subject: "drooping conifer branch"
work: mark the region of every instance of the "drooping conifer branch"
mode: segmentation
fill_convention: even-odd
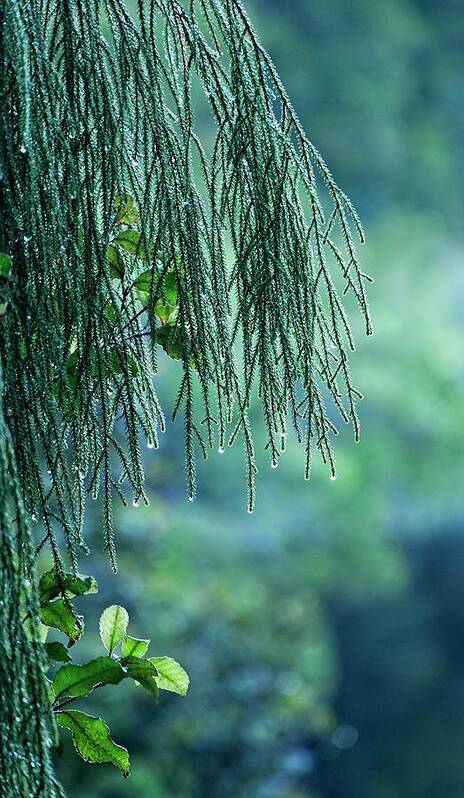
[[[309,478],[312,452],[316,448],[335,476],[332,446],[336,413],[359,433],[355,390],[347,361],[353,343],[342,294],[352,292],[371,332],[363,275],[354,244],[363,235],[356,213],[303,130],[272,63],[238,0],[153,0],[131,4],[118,0],[1,0],[1,251],[4,255],[1,277],[0,360],[3,373],[4,442],[15,461],[11,479],[30,519],[39,528],[40,544],[50,546],[58,570],[66,556],[75,569],[82,549],[86,494],[102,498],[104,543],[115,568],[112,505],[115,494],[126,500],[127,484],[136,504],[145,499],[140,440],[155,448],[166,423],[155,391],[159,346],[180,362],[182,374],[174,414],[185,418],[187,487],[189,498],[195,498],[195,455],[243,438],[248,476],[248,509],[253,510],[256,464],[248,410],[255,390],[261,399],[271,464],[277,466],[290,423],[306,451],[305,475]],[[201,86],[215,121],[215,140],[202,143],[196,129],[192,96]],[[15,556],[16,579],[31,565],[20,549]],[[1,495],[13,529],[21,522]],[[229,238],[233,257],[226,255]]]

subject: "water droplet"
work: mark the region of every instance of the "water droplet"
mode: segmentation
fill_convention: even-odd
[[[219,446],[218,451],[219,454],[223,454],[224,452],[224,448],[223,446]]]
[[[155,444],[153,440],[151,439],[150,438],[147,442],[147,447],[148,449],[152,449],[155,448]]]
[[[277,460],[273,460],[271,463],[271,467],[272,469],[276,469],[278,466],[278,462]]]
[[[250,507],[249,508],[248,506],[247,511],[249,514],[253,514],[254,512],[254,508]]]
[[[190,494],[188,497],[188,501],[190,502],[194,502],[195,498],[194,495]]]
[[[132,503],[134,508],[138,508],[140,505],[140,501],[136,498],[135,497]]]
[[[335,481],[337,477],[336,476],[335,474],[331,474],[330,476],[330,480],[333,481]]]
[[[23,154],[23,155],[27,153],[27,150],[25,146],[23,144],[20,148],[20,153]]]

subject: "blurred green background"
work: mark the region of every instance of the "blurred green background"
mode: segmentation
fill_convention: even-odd
[[[362,404],[363,441],[355,447],[345,430],[337,445],[338,481],[332,482],[319,464],[310,483],[303,482],[302,454],[291,440],[277,472],[260,453],[257,511],[246,514],[241,447],[213,455],[199,470],[199,498],[195,506],[185,502],[182,425],[170,426],[159,451],[146,453],[146,468],[151,507],[118,511],[120,576],[112,577],[99,539],[97,515],[88,528],[95,535],[92,572],[100,583],[100,594],[80,603],[88,621],[81,656],[96,648],[99,611],[112,602],[127,605],[135,635],[152,637],[153,653],[174,655],[191,674],[191,689],[186,699],[165,693],[158,708],[136,687],[97,692],[91,704],[109,721],[115,739],[130,748],[133,772],[126,782],[112,766],[84,766],[67,743],[58,771],[72,798],[427,798],[461,798],[464,794],[464,417],[463,319],[464,113],[464,4],[463,0],[256,0],[249,9],[313,141],[322,151],[336,178],[358,206],[369,235],[363,258],[375,281],[370,293],[376,335],[365,341],[360,333],[352,370],[367,399]],[[164,360],[160,382],[165,407],[173,401],[178,366]]]

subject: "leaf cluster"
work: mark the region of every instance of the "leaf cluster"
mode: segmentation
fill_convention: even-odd
[[[158,702],[160,690],[167,690],[185,697],[189,684],[188,675],[176,661],[166,656],[146,656],[151,640],[132,637],[127,632],[129,617],[124,607],[113,605],[102,612],[99,624],[101,641],[107,653],[82,664],[73,664],[70,650],[84,633],[84,619],[76,614],[72,602],[73,597],[97,593],[97,584],[92,577],[69,573],[61,574],[53,569],[42,574],[39,585],[41,606],[42,638],[45,642],[50,628],[60,631],[68,638],[67,646],[57,640],[44,643],[49,665],[54,671],[49,686],[49,702],[59,727],[70,729],[76,751],[88,763],[110,762],[120,768],[126,777],[129,773],[129,755],[127,750],[113,741],[107,724],[100,718],[69,707],[76,699],[88,697],[97,689],[110,685],[117,685],[125,679],[130,679],[140,686]]]

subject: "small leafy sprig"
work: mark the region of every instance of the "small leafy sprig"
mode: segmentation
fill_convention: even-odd
[[[102,377],[120,380],[124,375],[124,359],[121,355],[124,348],[127,356],[127,377],[136,378],[139,372],[139,351],[136,339],[152,334],[168,356],[175,359],[182,359],[185,347],[190,354],[190,344],[178,322],[180,298],[176,269],[180,264],[168,262],[156,251],[154,244],[146,241],[139,227],[140,217],[134,198],[128,193],[114,198],[114,215],[112,228],[106,250],[107,271],[110,282],[105,310],[106,323],[113,346],[103,367],[100,361],[100,353],[90,352],[90,373],[95,383]],[[77,340],[75,336],[70,339],[69,353],[62,373],[56,377],[53,389],[54,397],[63,412],[68,412],[70,403],[74,402],[75,393],[81,376],[82,364],[77,347]],[[195,367],[194,359],[189,354],[191,367]],[[138,333],[134,335],[133,326],[136,322]],[[0,279],[2,274],[0,261]]]
[[[122,304],[135,310],[136,315],[140,314],[137,303],[150,315],[156,317],[158,324],[155,333],[156,340],[170,357],[182,360],[183,350],[180,339],[181,333],[178,325],[179,307],[179,289],[175,263],[167,263],[163,257],[155,251],[155,245],[145,240],[139,228],[140,215],[133,196],[126,194],[114,198],[115,216],[112,236],[106,251],[110,277],[120,282]],[[141,269],[140,262],[149,267]],[[147,330],[152,328],[148,320]]]
[[[135,638],[127,633],[129,618],[126,608],[115,604],[105,609],[100,618],[99,626],[101,642],[106,650],[105,654],[82,664],[73,664],[70,650],[84,633],[84,618],[76,613],[72,601],[74,597],[97,593],[98,587],[94,577],[70,573],[61,573],[54,569],[42,573],[39,584],[41,635],[52,672],[49,682],[50,705],[59,727],[68,729],[71,733],[75,749],[81,758],[88,763],[113,763],[125,776],[129,776],[130,760],[128,751],[111,739],[109,727],[103,719],[69,707],[76,699],[87,697],[97,689],[110,685],[117,685],[125,679],[131,679],[146,690],[157,703],[160,690],[167,690],[185,697],[189,684],[189,677],[183,668],[172,658],[165,656],[147,656],[150,640]],[[63,633],[68,639],[67,646],[58,640],[46,641],[50,627]]]

